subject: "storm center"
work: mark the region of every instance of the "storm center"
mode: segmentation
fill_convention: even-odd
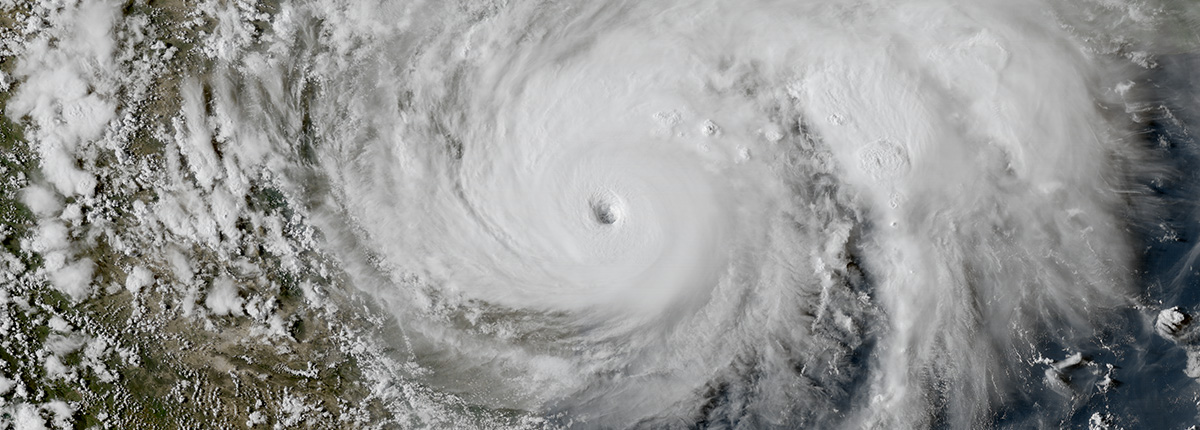
[[[605,225],[610,225],[615,223],[621,218],[620,209],[616,202],[609,198],[601,197],[595,197],[589,202],[594,221]]]

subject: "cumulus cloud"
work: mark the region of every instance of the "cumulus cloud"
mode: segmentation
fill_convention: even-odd
[[[125,286],[130,293],[136,294],[143,288],[149,285],[153,282],[153,274],[147,269],[140,266],[136,266],[131,269],[126,277]]]
[[[59,400],[54,400],[46,403],[42,405],[43,409],[49,412],[52,416],[52,424],[57,428],[64,429],[73,428],[75,424],[72,418],[76,409],[66,402]]]
[[[68,296],[75,301],[80,301],[84,300],[90,296],[92,292],[92,288],[91,281],[95,266],[91,259],[83,258],[68,265],[59,270],[55,271],[51,275],[52,286],[57,290]]]
[[[69,237],[67,227],[60,222],[45,220],[39,223],[34,236],[30,245],[30,249],[35,252],[45,253],[65,250],[69,245]]]
[[[57,195],[50,189],[37,185],[32,185],[22,190],[21,201],[36,215],[40,217],[47,217],[53,215],[62,209],[62,203]]]
[[[243,299],[239,296],[237,287],[231,279],[227,277],[221,277],[214,281],[209,291],[205,300],[205,305],[216,315],[235,315],[240,316],[244,314],[242,307],[243,303]]]
[[[42,430],[46,429],[44,417],[42,418],[36,406],[23,403],[16,407],[16,413],[14,414],[13,421],[14,428],[24,430]]]
[[[4,376],[0,375],[0,395],[8,394],[16,384],[17,382]]]
[[[11,118],[28,117],[35,126],[30,134],[37,150],[45,177],[62,195],[93,195],[97,181],[93,174],[79,167],[75,152],[80,145],[100,138],[107,125],[115,116],[115,105],[94,92],[91,78],[96,74],[115,74],[111,59],[114,44],[111,34],[117,10],[108,2],[86,1],[76,10],[66,12],[63,18],[76,23],[67,34],[59,36],[58,43],[51,43],[49,35],[37,38],[27,45],[25,55],[15,70],[15,75],[25,81],[8,104],[6,114]]]

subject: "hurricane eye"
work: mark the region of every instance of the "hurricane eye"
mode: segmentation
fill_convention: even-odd
[[[598,223],[606,225],[611,225],[616,223],[619,219],[617,209],[612,202],[604,200],[593,200],[590,204],[594,220]]]

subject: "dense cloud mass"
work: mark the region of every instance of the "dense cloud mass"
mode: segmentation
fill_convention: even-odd
[[[1194,327],[1199,192],[1195,130],[1200,124],[1200,4],[1170,0],[859,0],[481,1],[259,0],[0,0],[3,176],[0,312],[0,425],[13,427],[616,428],[1182,428],[1200,420],[1200,333]]]

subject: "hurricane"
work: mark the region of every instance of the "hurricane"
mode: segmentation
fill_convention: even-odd
[[[1200,337],[1193,332],[1198,181],[1193,130],[1200,122],[1196,77],[1200,8],[1190,2],[1102,0],[753,0],[577,1],[191,0],[166,2],[85,0],[3,4],[6,137],[6,178],[18,221],[7,218],[5,328],[37,341],[22,349],[5,341],[0,422],[66,424],[69,417],[132,427],[156,424],[338,428],[1183,428],[1200,420]],[[161,412],[127,416],[102,394],[38,387],[48,383],[114,391],[135,404],[179,397]]]

